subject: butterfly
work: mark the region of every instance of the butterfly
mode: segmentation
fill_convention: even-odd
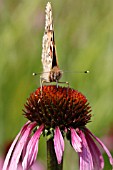
[[[56,52],[55,40],[54,35],[54,30],[53,19],[51,3],[49,2],[48,2],[45,9],[45,29],[43,37],[42,46],[42,57],[41,59],[43,67],[43,71],[40,77],[40,81],[41,89],[42,92],[42,87],[44,83],[56,82],[57,87],[58,87],[58,83],[64,83],[68,85],[69,88],[69,83],[67,82],[59,82],[60,78],[62,77],[63,71],[61,70],[60,69],[58,65],[58,60]],[[89,71],[83,71],[81,72],[77,72],[80,73],[89,73]],[[33,73],[33,75],[36,75],[36,73]]]
[[[41,87],[45,81],[46,83],[51,82],[56,82],[58,84],[59,81],[62,76],[63,72],[62,69],[61,71],[58,65],[58,58],[57,58],[55,42],[54,33],[53,19],[51,3],[49,1],[46,6],[45,13],[45,28],[42,44],[42,57],[41,59],[43,67],[43,72],[41,76],[40,75],[40,79]]]

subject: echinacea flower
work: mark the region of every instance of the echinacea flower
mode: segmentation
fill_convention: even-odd
[[[50,169],[55,169],[56,164],[54,164],[55,159],[59,167],[63,163],[64,143],[64,137],[66,136],[74,150],[78,153],[79,159],[79,164],[80,170],[99,170],[104,168],[104,160],[102,155],[99,149],[96,144],[96,143],[100,144],[107,154],[109,158],[110,164],[113,165],[113,159],[109,151],[103,143],[86,128],[86,124],[91,121],[91,108],[85,96],[81,93],[76,90],[69,88],[55,87],[57,86],[44,86],[41,93],[40,88],[39,88],[29,96],[25,105],[24,115],[29,121],[24,125],[19,133],[15,139],[7,155],[4,163],[3,170],[7,170],[7,168],[16,170],[19,162],[20,156],[22,160],[22,165],[24,170],[28,170],[36,160],[38,151],[38,145],[40,137],[43,133],[47,140],[48,159],[50,159],[49,163]]]

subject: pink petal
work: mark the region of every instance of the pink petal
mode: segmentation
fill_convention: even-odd
[[[36,126],[36,122],[34,123],[33,123],[27,126],[25,131],[22,135],[22,136],[18,142],[16,148],[14,150],[11,160],[9,168],[9,169],[13,170],[11,169],[17,170],[17,168],[21,154],[24,147],[25,146],[30,134],[32,129]]]
[[[97,137],[90,132],[89,129],[85,128],[86,132],[90,134],[91,136],[95,138],[96,141],[100,144],[107,154],[109,158],[110,163],[113,167],[113,160],[112,156],[107,148],[98,137]]]
[[[28,144],[25,156],[22,163],[23,169],[24,170],[28,170],[33,164],[36,160],[37,155],[38,151],[38,144],[41,133],[43,131],[44,127],[44,125],[41,125],[31,138]]]
[[[64,139],[63,138],[60,130],[59,127],[57,127],[55,128],[54,141],[54,147],[57,159],[59,165],[61,163],[64,150]]]
[[[71,132],[71,141],[72,145],[76,152],[81,152],[82,145],[81,144],[82,140],[81,139],[76,132],[76,130],[72,128],[70,128]]]
[[[91,154],[86,140],[85,137],[84,133],[80,130],[79,133],[80,131],[80,136],[82,140],[82,152],[79,152],[80,162],[80,170],[92,170],[93,168],[93,164],[92,155]]]
[[[1,170],[7,170],[8,168],[9,163],[10,159],[11,156],[14,148],[18,140],[22,133],[23,134],[24,133],[27,127],[30,123],[29,120],[22,128],[14,140],[7,154],[4,162],[3,169]]]
[[[45,168],[43,164],[41,162],[37,161],[32,165],[31,170],[45,170]]]
[[[94,170],[99,170],[104,168],[104,160],[102,155],[99,149],[89,134],[87,132],[86,137],[86,139],[89,146],[89,148],[91,152],[93,160],[94,166]]]

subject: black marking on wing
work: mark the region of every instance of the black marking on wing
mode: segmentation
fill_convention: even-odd
[[[53,54],[52,65],[52,69],[54,66],[58,66],[57,61],[56,53],[55,46],[54,34],[54,30],[53,33]]]

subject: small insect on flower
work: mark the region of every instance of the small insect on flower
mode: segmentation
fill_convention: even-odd
[[[51,4],[52,3],[48,2],[45,10],[45,30],[43,38],[42,47],[42,59],[41,59],[43,67],[43,72],[41,76],[40,75],[40,80],[41,88],[44,82],[48,83],[51,82],[56,82],[58,87],[58,83],[61,77],[62,77],[63,71],[61,70],[60,69],[58,65],[58,61],[56,53],[55,41],[54,36],[54,29],[53,22],[52,9]],[[68,82],[60,82],[63,83],[67,83],[68,85]]]

